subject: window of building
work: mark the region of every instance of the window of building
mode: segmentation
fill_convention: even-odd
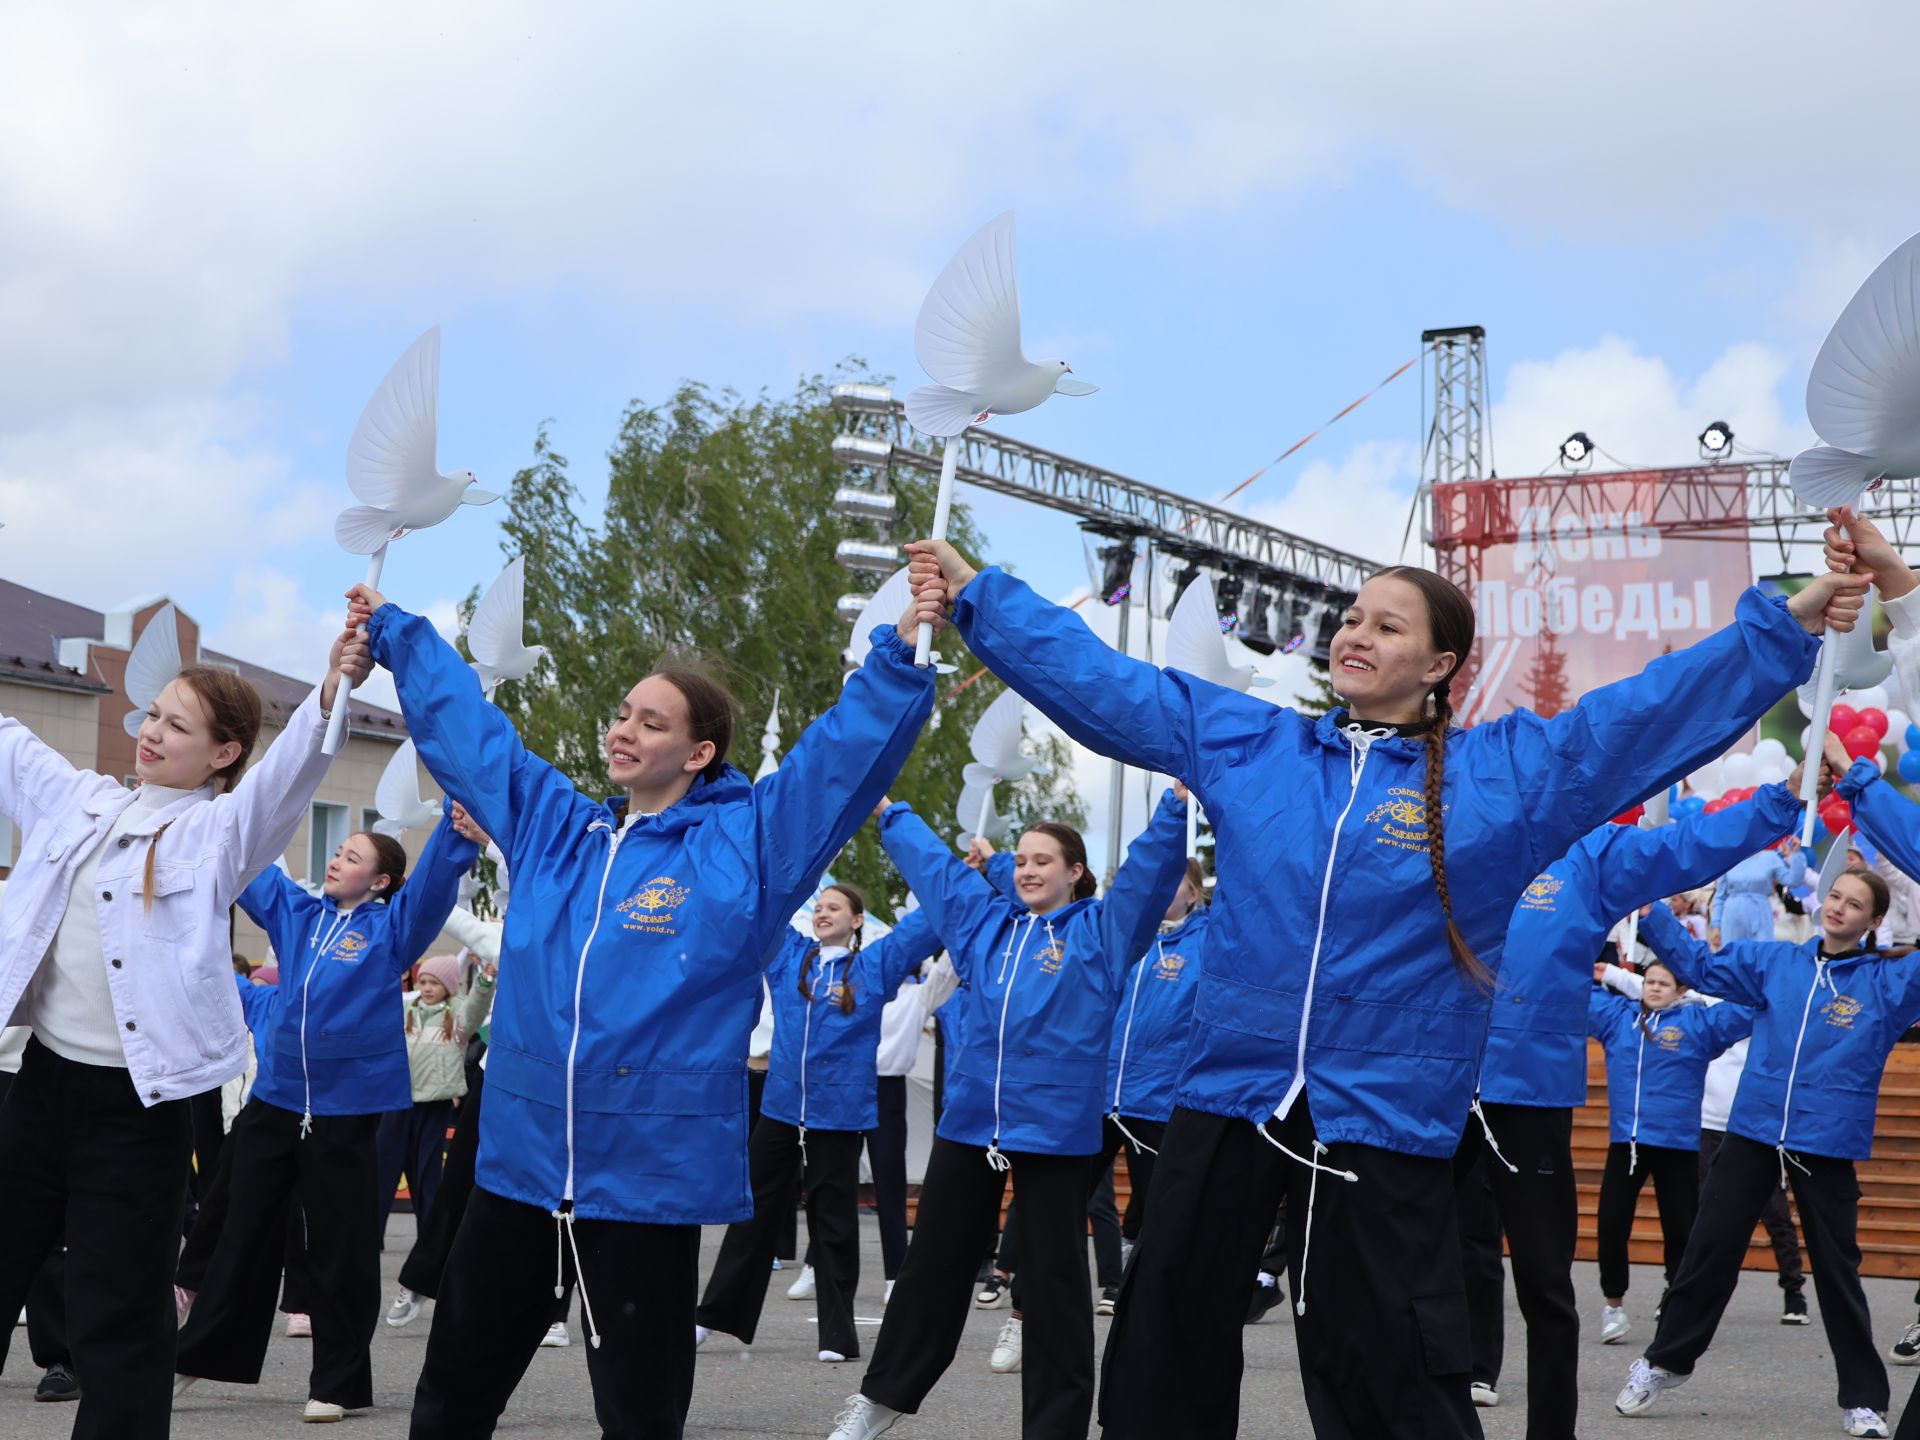
[[[311,808],[307,879],[316,884],[324,875],[326,866],[335,851],[348,837],[349,811],[347,806],[328,802],[314,802]]]
[[[379,810],[371,805],[362,808],[361,813],[360,832],[370,832],[381,817]]]

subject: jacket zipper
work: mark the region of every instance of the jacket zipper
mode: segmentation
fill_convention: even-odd
[[[1034,925],[1041,917],[1036,913],[1030,915],[1017,952],[1013,952],[1010,974],[1006,964],[1007,957],[1004,953],[1001,977],[1005,982],[997,1034],[996,1071],[994,1090],[994,1132],[986,1154],[990,1168],[1002,1171],[1010,1169],[1010,1163],[998,1148],[1001,1124],[1001,1097],[1006,1023],[1012,990],[1017,979],[1018,970]],[[1046,921],[1046,933],[1051,943],[1052,935],[1050,921]],[[1010,933],[1008,949],[1012,950],[1012,938]]]
[[[319,939],[320,919],[316,920],[313,935],[310,939],[310,948],[318,941],[317,949],[311,958],[301,989],[301,1017],[300,1040],[304,1095],[302,1121],[299,1134],[303,1139],[310,1133],[314,1119],[311,1107],[312,1094],[307,1048],[307,1021],[310,1008],[310,985],[312,977],[345,926],[351,922],[351,910],[337,914],[324,939]]]
[[[563,1191],[563,1202],[570,1210],[574,1195],[575,1173],[575,1068],[582,1023],[582,1002],[585,966],[591,946],[597,936],[603,913],[604,899],[617,851],[627,827],[616,831],[604,821],[595,821],[588,830],[607,830],[610,835],[609,850],[597,896],[595,919],[581,950],[576,972],[573,1025],[567,1058],[566,1081],[566,1125],[567,1167]]]
[[[1815,953],[1816,974],[1807,994],[1782,1103],[1782,1122],[1776,1148],[1779,1152],[1782,1190],[1787,1188],[1786,1167],[1788,1156],[1785,1144],[1789,1127],[1792,1096],[1797,1077],[1797,1068],[1810,1018],[1812,1002],[1824,980],[1832,990],[1833,985],[1827,974],[1828,963],[1826,959]]]

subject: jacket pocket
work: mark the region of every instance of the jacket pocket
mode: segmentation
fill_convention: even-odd
[[[1472,1365],[1468,1308],[1464,1290],[1414,1297],[1411,1301],[1421,1357],[1427,1374],[1431,1376],[1467,1375]]]
[[[153,867],[150,886],[143,871],[135,871],[129,890],[129,901],[136,909],[141,935],[149,942],[172,945],[185,943],[194,935],[198,924],[194,892],[198,876],[196,865],[157,862]]]

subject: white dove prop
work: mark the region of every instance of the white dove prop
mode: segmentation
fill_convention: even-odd
[[[179,643],[175,607],[170,603],[163,606],[146,625],[129,655],[124,680],[125,691],[136,708],[124,716],[123,729],[136,740],[149,709],[162,691],[184,668]]]
[[[366,585],[378,587],[388,543],[412,531],[439,524],[464,504],[485,505],[499,498],[496,493],[476,489],[476,477],[467,469],[443,475],[437,468],[437,402],[439,359],[439,328],[431,327],[395,362],[366,406],[350,438],[346,463],[347,486],[364,503],[341,512],[335,521],[336,541],[350,553],[369,555]],[[336,754],[344,737],[351,683],[341,683],[322,749],[326,755]]]
[[[774,773],[779,768],[776,753],[780,742],[779,727],[779,702],[780,692],[777,688],[760,743],[762,759],[754,777],[756,782]]]
[[[1833,884],[1846,868],[1846,855],[1850,844],[1845,831],[1831,839],[1828,852],[1818,872],[1815,888],[1815,905],[1823,905]]]
[[[1221,686],[1245,693],[1250,687],[1274,684],[1272,677],[1258,674],[1252,665],[1233,665],[1228,653],[1225,636],[1221,632],[1215,595],[1210,578],[1203,571],[1183,590],[1170,617],[1164,652],[1166,665]]]
[[[1012,211],[992,218],[962,245],[938,277],[917,315],[914,343],[916,358],[935,384],[914,389],[904,402],[909,422],[921,433],[943,437],[945,444],[932,538],[945,539],[959,454],[955,441],[969,426],[993,415],[1017,414],[1036,408],[1053,394],[1087,395],[1098,388],[1074,378],[1065,360],[1029,362],[1022,351]],[[921,626],[916,648],[916,665],[929,664],[932,627]]]
[[[420,797],[415,744],[410,738],[400,746],[386,766],[376,788],[375,802],[381,818],[374,825],[375,832],[396,837],[415,827],[432,822],[438,818],[441,810],[440,803],[426,801]]]
[[[912,594],[908,568],[903,568],[890,576],[873,595],[868,598],[853,626],[846,654],[854,665],[860,664],[873,646],[873,631],[882,624],[897,623],[906,609]],[[956,667],[943,663],[935,666],[937,673],[953,673]]]
[[[993,783],[989,774],[985,779],[978,778],[966,780],[956,805],[956,822],[961,828],[957,837],[958,846],[966,848],[975,837],[994,842],[1004,839],[1010,830],[1010,822],[998,814],[993,804]],[[981,767],[968,765],[965,773],[977,772]]]
[[[974,761],[963,768],[963,787],[970,793],[976,809],[973,834],[987,835],[994,786],[1001,781],[1017,780],[1043,770],[1042,762],[1022,751],[1025,700],[1014,691],[1006,690],[989,705],[976,722],[969,741]],[[967,801],[961,801],[961,824],[967,824]]]
[[[489,700],[502,682],[521,680],[531,673],[548,654],[547,647],[524,644],[524,557],[516,557],[503,569],[478,602],[468,625],[467,644],[475,659],[474,667]]]
[[[1902,243],[1876,268],[1844,308],[1813,362],[1807,389],[1807,417],[1824,445],[1799,453],[1790,464],[1789,481],[1799,499],[1817,509],[1856,505],[1862,494],[1888,476],[1920,476],[1920,234]],[[1837,636],[1826,636],[1814,680],[1812,732],[1817,738],[1827,731],[1836,684]],[[1800,839],[1811,844],[1818,767],[1809,767],[1800,796],[1809,808]]]

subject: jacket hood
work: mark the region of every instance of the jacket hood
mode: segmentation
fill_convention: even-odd
[[[728,763],[723,766],[721,774],[713,778],[697,777],[687,793],[666,810],[653,817],[663,834],[679,834],[708,819],[714,807],[745,802],[750,796],[752,784],[740,770]],[[628,800],[623,794],[607,797],[604,804],[616,829],[625,821]]]

